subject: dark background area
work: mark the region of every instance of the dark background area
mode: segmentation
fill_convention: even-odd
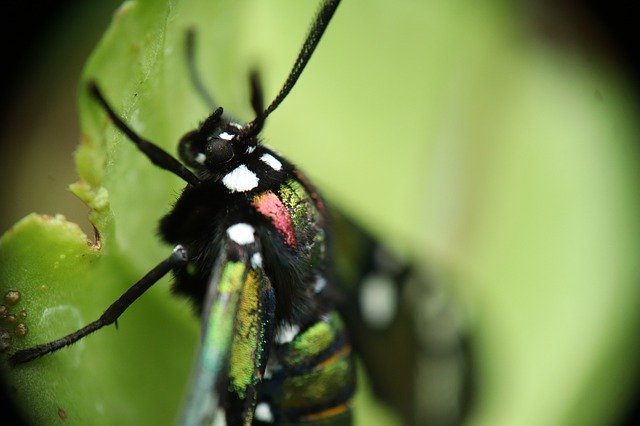
[[[0,28],[0,47],[2,54],[2,74],[0,80],[0,133],[4,131],[17,104],[21,103],[25,95],[32,87],[31,79],[35,75],[43,57],[52,53],[46,51],[50,45],[51,34],[64,31],[64,25],[72,10],[82,8],[91,14],[85,34],[73,34],[78,48],[77,63],[71,64],[59,53],[60,67],[70,67],[69,78],[77,81],[83,60],[87,56],[110,21],[115,1],[103,2],[99,7],[82,0],[26,2],[19,0],[10,0],[2,2],[3,24]],[[562,15],[563,19],[575,22],[584,47],[594,47],[628,72],[637,89],[640,70],[637,15],[631,2],[622,0],[605,2],[564,0],[557,2],[543,2],[535,8],[543,8],[546,16]],[[625,413],[621,414],[620,424],[639,424],[640,386],[636,386],[635,400]],[[7,404],[6,389],[2,388],[2,416],[4,420],[12,418]],[[11,193],[12,177],[2,173],[4,194]],[[65,141],[71,151],[78,138]],[[70,111],[71,124],[77,128],[77,118],[73,122],[73,111]],[[0,202],[4,207],[8,200],[2,195]],[[2,158],[2,164],[11,163],[12,159]],[[63,187],[71,181],[56,183]],[[28,126],[28,119],[20,125]],[[8,151],[0,150],[5,156]],[[550,32],[553,38],[553,27]]]

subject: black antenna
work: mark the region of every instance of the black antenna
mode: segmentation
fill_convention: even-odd
[[[254,120],[245,126],[250,129],[246,137],[255,136],[262,127],[261,123],[263,123],[268,115],[275,110],[286,97],[294,86],[315,50],[332,17],[341,0],[325,0],[325,1],[318,12],[309,32],[292,69],[279,93],[263,113],[258,115]]]

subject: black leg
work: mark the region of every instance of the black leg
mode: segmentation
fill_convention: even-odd
[[[209,108],[212,110],[216,109],[216,104],[214,98],[207,90],[203,82],[200,74],[196,65],[196,38],[195,29],[189,28],[186,35],[186,57],[189,74],[192,83],[196,91]]]
[[[72,333],[64,337],[51,342],[18,351],[9,357],[9,362],[14,365],[27,362],[46,354],[53,352],[77,341],[95,331],[103,327],[114,323],[123,312],[148,289],[165,275],[172,269],[184,264],[187,260],[187,254],[185,249],[179,244],[173,251],[171,255],[156,266],[141,279],[128,289],[119,299],[109,306],[99,319]]]
[[[142,138],[129,127],[115,112],[106,100],[95,82],[91,81],[89,84],[89,92],[101,105],[107,113],[117,128],[121,131],[149,158],[152,163],[161,168],[171,172],[180,177],[188,183],[196,186],[201,181],[194,174],[181,163],[164,150],[152,143]]]

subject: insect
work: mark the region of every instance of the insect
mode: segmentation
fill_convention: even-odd
[[[405,281],[410,274],[405,266],[394,261],[380,261],[381,251],[367,233],[327,206],[312,184],[287,160],[262,144],[259,135],[268,116],[276,109],[293,88],[315,50],[341,1],[324,0],[292,69],[277,97],[265,108],[258,73],[250,75],[251,101],[256,119],[241,125],[217,108],[197,128],[183,135],[178,147],[180,161],[135,132],[111,106],[95,81],[89,84],[89,92],[115,125],[153,164],[182,178],[187,184],[171,212],[159,224],[161,237],[175,249],[113,303],[97,320],[60,339],[14,353],[10,359],[13,364],[24,363],[67,346],[105,326],[115,323],[123,312],[162,277],[171,272],[175,278],[174,289],[196,303],[202,326],[201,341],[182,422],[189,425],[211,423],[223,415],[227,424],[278,423],[333,424],[351,422],[351,401],[356,386],[352,342],[364,347],[355,330],[363,323],[362,315],[351,313],[347,306],[358,305],[359,285],[366,282],[371,271],[394,282]],[[398,380],[380,393],[397,406],[412,387],[412,368],[408,374],[393,374]],[[412,330],[414,322],[405,317],[396,320],[393,315],[379,323],[378,335],[383,343],[390,324]],[[374,384],[379,390],[391,370],[378,360],[364,356],[367,368],[382,372]],[[203,89],[192,61],[188,62],[194,84],[203,97],[211,99]],[[352,254],[336,237],[342,236],[358,249]],[[379,355],[390,353],[380,345]],[[191,34],[188,50],[194,48]]]

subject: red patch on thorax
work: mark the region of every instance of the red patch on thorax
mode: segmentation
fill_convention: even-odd
[[[253,198],[252,203],[256,210],[269,219],[270,219],[274,226],[283,237],[286,244],[294,249],[297,243],[294,229],[289,211],[277,196],[277,195],[270,191],[267,191]]]

